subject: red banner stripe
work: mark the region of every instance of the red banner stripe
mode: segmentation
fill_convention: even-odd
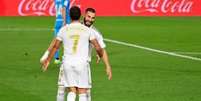
[[[81,7],[82,11],[88,7],[92,7],[96,9],[98,17],[99,16],[201,16],[201,0],[71,0],[71,5],[78,5]],[[54,0],[5,0],[1,0],[0,3],[0,16],[54,16],[55,14],[54,4]]]

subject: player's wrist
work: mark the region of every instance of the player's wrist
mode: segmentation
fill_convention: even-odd
[[[105,70],[106,69],[107,70],[111,70],[111,66],[106,66]]]
[[[41,58],[40,61],[41,63],[48,58],[50,52],[47,50]]]

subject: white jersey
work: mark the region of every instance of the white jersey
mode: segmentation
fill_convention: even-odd
[[[94,33],[95,37],[97,40],[101,48],[105,48],[106,46],[104,42],[102,34],[93,26],[90,27],[90,28]],[[89,47],[89,52],[88,61],[90,62],[91,61],[92,53],[93,46],[91,43]]]
[[[92,30],[85,26],[80,23],[76,22],[78,23],[72,23],[63,27],[62,27],[57,36],[57,39],[62,41],[64,46],[64,55],[63,60],[64,62],[73,63],[84,63],[88,61],[89,45],[89,41],[95,39],[94,32]]]

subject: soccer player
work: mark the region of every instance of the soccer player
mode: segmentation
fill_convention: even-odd
[[[96,39],[95,40],[94,32],[87,27],[81,24],[79,21],[81,14],[79,7],[75,6],[73,6],[70,10],[70,16],[72,21],[70,25],[67,25],[62,28],[59,32],[57,36],[51,43],[48,49],[45,53],[41,59],[42,66],[44,71],[46,71],[48,67],[50,61],[57,50],[60,46],[61,42],[63,42],[64,50],[63,69],[64,67],[64,86],[68,88],[69,92],[67,97],[67,101],[75,101],[76,95],[77,94],[79,94],[79,101],[87,101],[87,89],[91,88],[91,78],[89,64],[88,65],[89,42],[92,43],[96,50],[99,57],[103,57],[103,51]]]
[[[106,72],[108,76],[109,81],[111,78],[112,80],[112,76],[111,67],[109,61],[107,52],[105,48],[106,46],[103,40],[103,36],[102,35],[93,25],[93,24],[95,21],[96,13],[95,9],[91,8],[87,8],[85,11],[84,20],[84,25],[88,27],[93,30],[94,30],[95,34],[95,36],[97,40],[104,52],[103,57],[103,61],[106,67]],[[93,45],[91,43],[90,46],[90,52],[92,52]],[[89,53],[89,59],[91,63],[91,54],[93,53]],[[98,56],[97,63],[98,63],[100,59]]]
[[[55,4],[56,14],[56,19],[54,29],[54,35],[56,38],[57,34],[63,25],[64,26],[65,24],[69,24],[70,22],[69,10],[70,4],[70,0],[54,0]],[[55,57],[55,59],[54,63],[56,64],[60,64],[61,62],[59,58],[59,49],[55,54],[54,59]]]
[[[108,57],[107,52],[105,48],[106,46],[103,40],[102,34],[93,26],[93,24],[95,21],[96,12],[95,9],[91,8],[87,8],[85,11],[84,17],[83,24],[88,27],[92,30],[94,31],[95,35],[95,36],[97,40],[104,52],[103,53],[103,61],[106,67],[106,72],[108,76],[108,79],[111,80],[112,78],[112,72]],[[59,100],[56,101],[64,101],[65,89],[63,79],[64,81],[63,72],[63,65],[61,65],[59,74],[58,83],[58,88],[57,99],[61,99]],[[91,62],[91,58],[93,46],[94,45],[90,44],[89,49],[89,60],[87,61]],[[91,101],[91,98],[90,89],[88,89],[87,92],[88,101]],[[97,63],[98,63],[100,59],[97,55]]]
[[[98,42],[103,50],[103,56],[102,58],[106,68],[106,72],[108,76],[108,79],[111,80],[112,78],[112,72],[111,67],[109,61],[107,52],[105,48],[106,46],[103,40],[102,34],[93,26],[93,24],[95,21],[96,13],[95,9],[91,8],[87,8],[85,11],[84,20],[84,25],[95,31],[95,36]],[[89,53],[89,60],[91,63],[91,58],[93,46],[94,45],[90,44]],[[88,101],[91,101],[91,97],[90,90],[89,88],[87,92],[88,96]],[[99,63],[100,57],[97,56],[97,63]]]

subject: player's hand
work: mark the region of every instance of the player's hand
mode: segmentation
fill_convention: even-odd
[[[96,56],[96,62],[97,64],[100,63],[101,58],[97,55]]]
[[[111,80],[112,78],[112,70],[110,66],[107,66],[106,69],[106,73],[108,77],[108,80]]]
[[[42,70],[45,72],[47,69],[49,65],[49,61],[48,60],[44,60],[41,64],[42,64]]]

